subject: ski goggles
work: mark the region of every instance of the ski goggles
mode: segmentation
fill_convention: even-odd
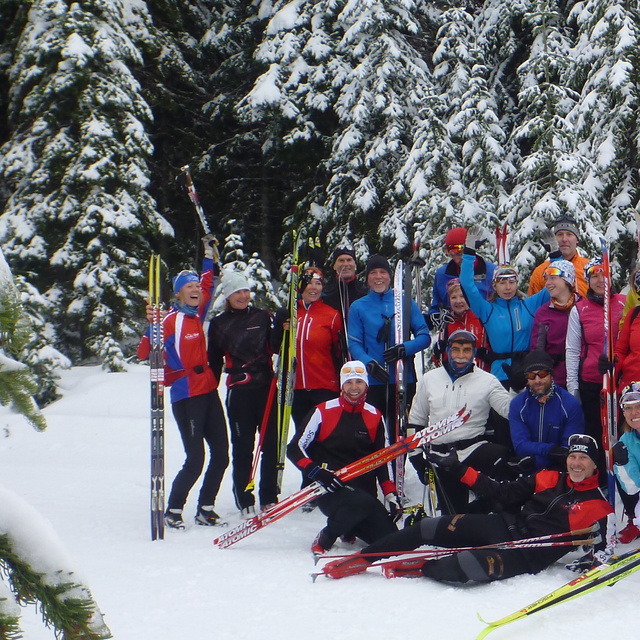
[[[620,404],[623,409],[628,405],[640,404],[640,383],[634,382],[624,388],[620,400]]]
[[[569,275],[565,271],[558,267],[550,266],[545,269],[544,273],[544,277],[551,276],[557,276],[565,278]]]
[[[540,371],[536,371],[525,373],[525,375],[526,379],[532,381],[537,377],[541,379],[547,378],[551,373],[551,371],[547,370],[538,370]]]
[[[354,373],[361,374],[366,373],[366,367],[357,365],[352,366],[350,365],[344,365],[341,370],[341,373],[348,374]]]
[[[460,244],[457,244],[453,245],[445,245],[445,252],[448,253],[461,253],[464,249],[464,245]]]
[[[340,370],[340,386],[342,387],[348,380],[357,379],[363,380],[368,386],[368,377],[365,365],[360,361],[350,361],[345,363]]]
[[[597,264],[590,267],[586,270],[586,276],[589,277],[594,274],[603,273],[604,273],[604,266],[601,264]]]
[[[504,265],[496,268],[494,272],[493,278],[493,282],[499,280],[502,282],[511,282],[516,283],[518,276],[517,270],[513,267],[508,265]]]

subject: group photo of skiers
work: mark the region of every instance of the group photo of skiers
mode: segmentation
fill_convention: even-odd
[[[451,228],[443,239],[443,265],[428,265],[416,249],[408,264],[371,254],[362,265],[348,239],[325,259],[298,257],[288,279],[288,302],[274,312],[253,306],[250,280],[242,272],[219,269],[213,236],[205,235],[202,272],[182,271],[172,278],[174,302],[161,316],[165,381],[185,452],[185,462],[170,485],[163,521],[169,529],[185,530],[184,511],[188,497],[204,470],[195,517],[196,525],[222,527],[229,525],[215,510],[216,497],[229,464],[239,525],[214,541],[225,547],[301,506],[304,511],[320,510],[327,522],[309,546],[317,560],[327,556],[318,574],[336,579],[360,573],[375,564],[388,576],[421,575],[445,582],[487,582],[542,570],[582,544],[585,553],[566,567],[580,573],[608,561],[618,543],[626,544],[640,538],[640,364],[640,275],[632,270],[626,295],[614,291],[607,249],[594,258],[581,254],[579,224],[564,216],[539,235],[548,257],[526,281],[510,261],[507,226],[495,230],[496,260],[491,261],[492,234],[476,226]],[[289,464],[300,472],[300,491],[283,498],[282,474]],[[329,554],[338,540],[359,545],[356,553],[337,558]],[[447,554],[403,557],[424,544],[449,549]],[[408,495],[406,480],[417,477],[423,495]],[[137,355],[148,358],[151,332],[143,336]],[[431,267],[432,288],[423,287],[422,272]],[[149,304],[147,319],[159,322]],[[224,407],[219,393],[225,382]]]

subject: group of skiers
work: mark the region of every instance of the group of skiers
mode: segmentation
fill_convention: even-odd
[[[311,548],[319,556],[330,549],[338,538],[360,538],[370,546],[346,560],[325,564],[325,575],[338,578],[365,570],[376,558],[424,544],[469,547],[599,525],[600,535],[589,555],[574,564],[581,570],[611,554],[615,540],[614,512],[602,491],[607,473],[599,408],[603,376],[615,368],[616,379],[621,380],[621,410],[626,431],[614,448],[615,472],[629,522],[618,537],[624,543],[640,537],[636,495],[640,488],[640,375],[632,353],[640,347],[634,309],[623,315],[624,297],[614,293],[608,306],[617,338],[616,359],[604,357],[604,270],[602,258],[588,260],[578,253],[579,231],[575,220],[563,217],[541,237],[550,258],[534,270],[527,297],[519,291],[518,270],[504,260],[494,265],[477,254],[484,240],[482,230],[454,228],[445,237],[445,252],[451,260],[436,271],[431,307],[425,315],[413,300],[405,308],[409,335],[397,343],[393,330],[395,309],[391,267],[385,257],[372,255],[366,263],[364,284],[357,277],[356,254],[350,246],[338,247],[330,258],[335,277],[326,287],[324,273],[314,265],[302,270],[298,288],[296,340],[297,361],[292,410],[295,432],[286,453],[302,473],[303,483],[318,482],[326,491],[316,504],[328,519]],[[268,509],[279,500],[276,407],[269,399],[275,385],[272,359],[291,320],[284,310],[272,315],[250,305],[250,284],[240,272],[223,273],[221,283],[226,308],[209,322],[207,337],[203,324],[216,281],[210,240],[207,236],[202,276],[184,271],[173,279],[175,302],[163,321],[166,358],[165,378],[170,385],[172,406],[187,457],[171,488],[164,522],[170,527],[185,528],[182,514],[187,496],[204,467],[204,442],[211,456],[199,497],[196,522],[207,526],[223,523],[213,507],[228,460],[227,428],[216,390],[223,368],[227,375],[227,415],[231,435],[234,497],[243,518],[256,514],[251,474],[256,434],[260,431],[261,461],[258,497],[260,510]],[[467,406],[471,415],[464,425],[444,435],[410,458],[421,480],[437,493],[441,518],[427,518],[398,532],[396,523],[403,513],[394,468],[389,464],[345,484],[334,471],[393,442],[400,407],[396,407],[396,363],[404,365],[409,429],[420,429]],[[470,552],[419,566],[421,574],[448,581],[488,581],[543,569],[567,552],[562,547],[551,550]],[[436,367],[424,372],[417,383],[413,357],[430,346],[432,332],[436,332],[433,356]],[[632,278],[633,303],[637,302],[640,279]],[[148,346],[144,338],[138,354],[144,358]],[[377,499],[378,482],[385,504]]]

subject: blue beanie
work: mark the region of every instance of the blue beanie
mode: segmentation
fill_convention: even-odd
[[[184,270],[186,271],[181,271],[178,275],[174,277],[172,281],[174,294],[177,294],[184,286],[190,282],[200,282],[199,276],[193,271],[188,271]]]

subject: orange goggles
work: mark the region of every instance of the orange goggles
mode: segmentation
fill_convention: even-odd
[[[541,371],[530,372],[525,374],[526,379],[532,381],[537,377],[541,379],[543,379],[549,376],[551,372],[548,370],[539,370]]]
[[[344,365],[341,370],[341,373],[346,374],[354,373],[361,374],[365,373],[366,369],[365,367],[359,366],[350,366]]]

